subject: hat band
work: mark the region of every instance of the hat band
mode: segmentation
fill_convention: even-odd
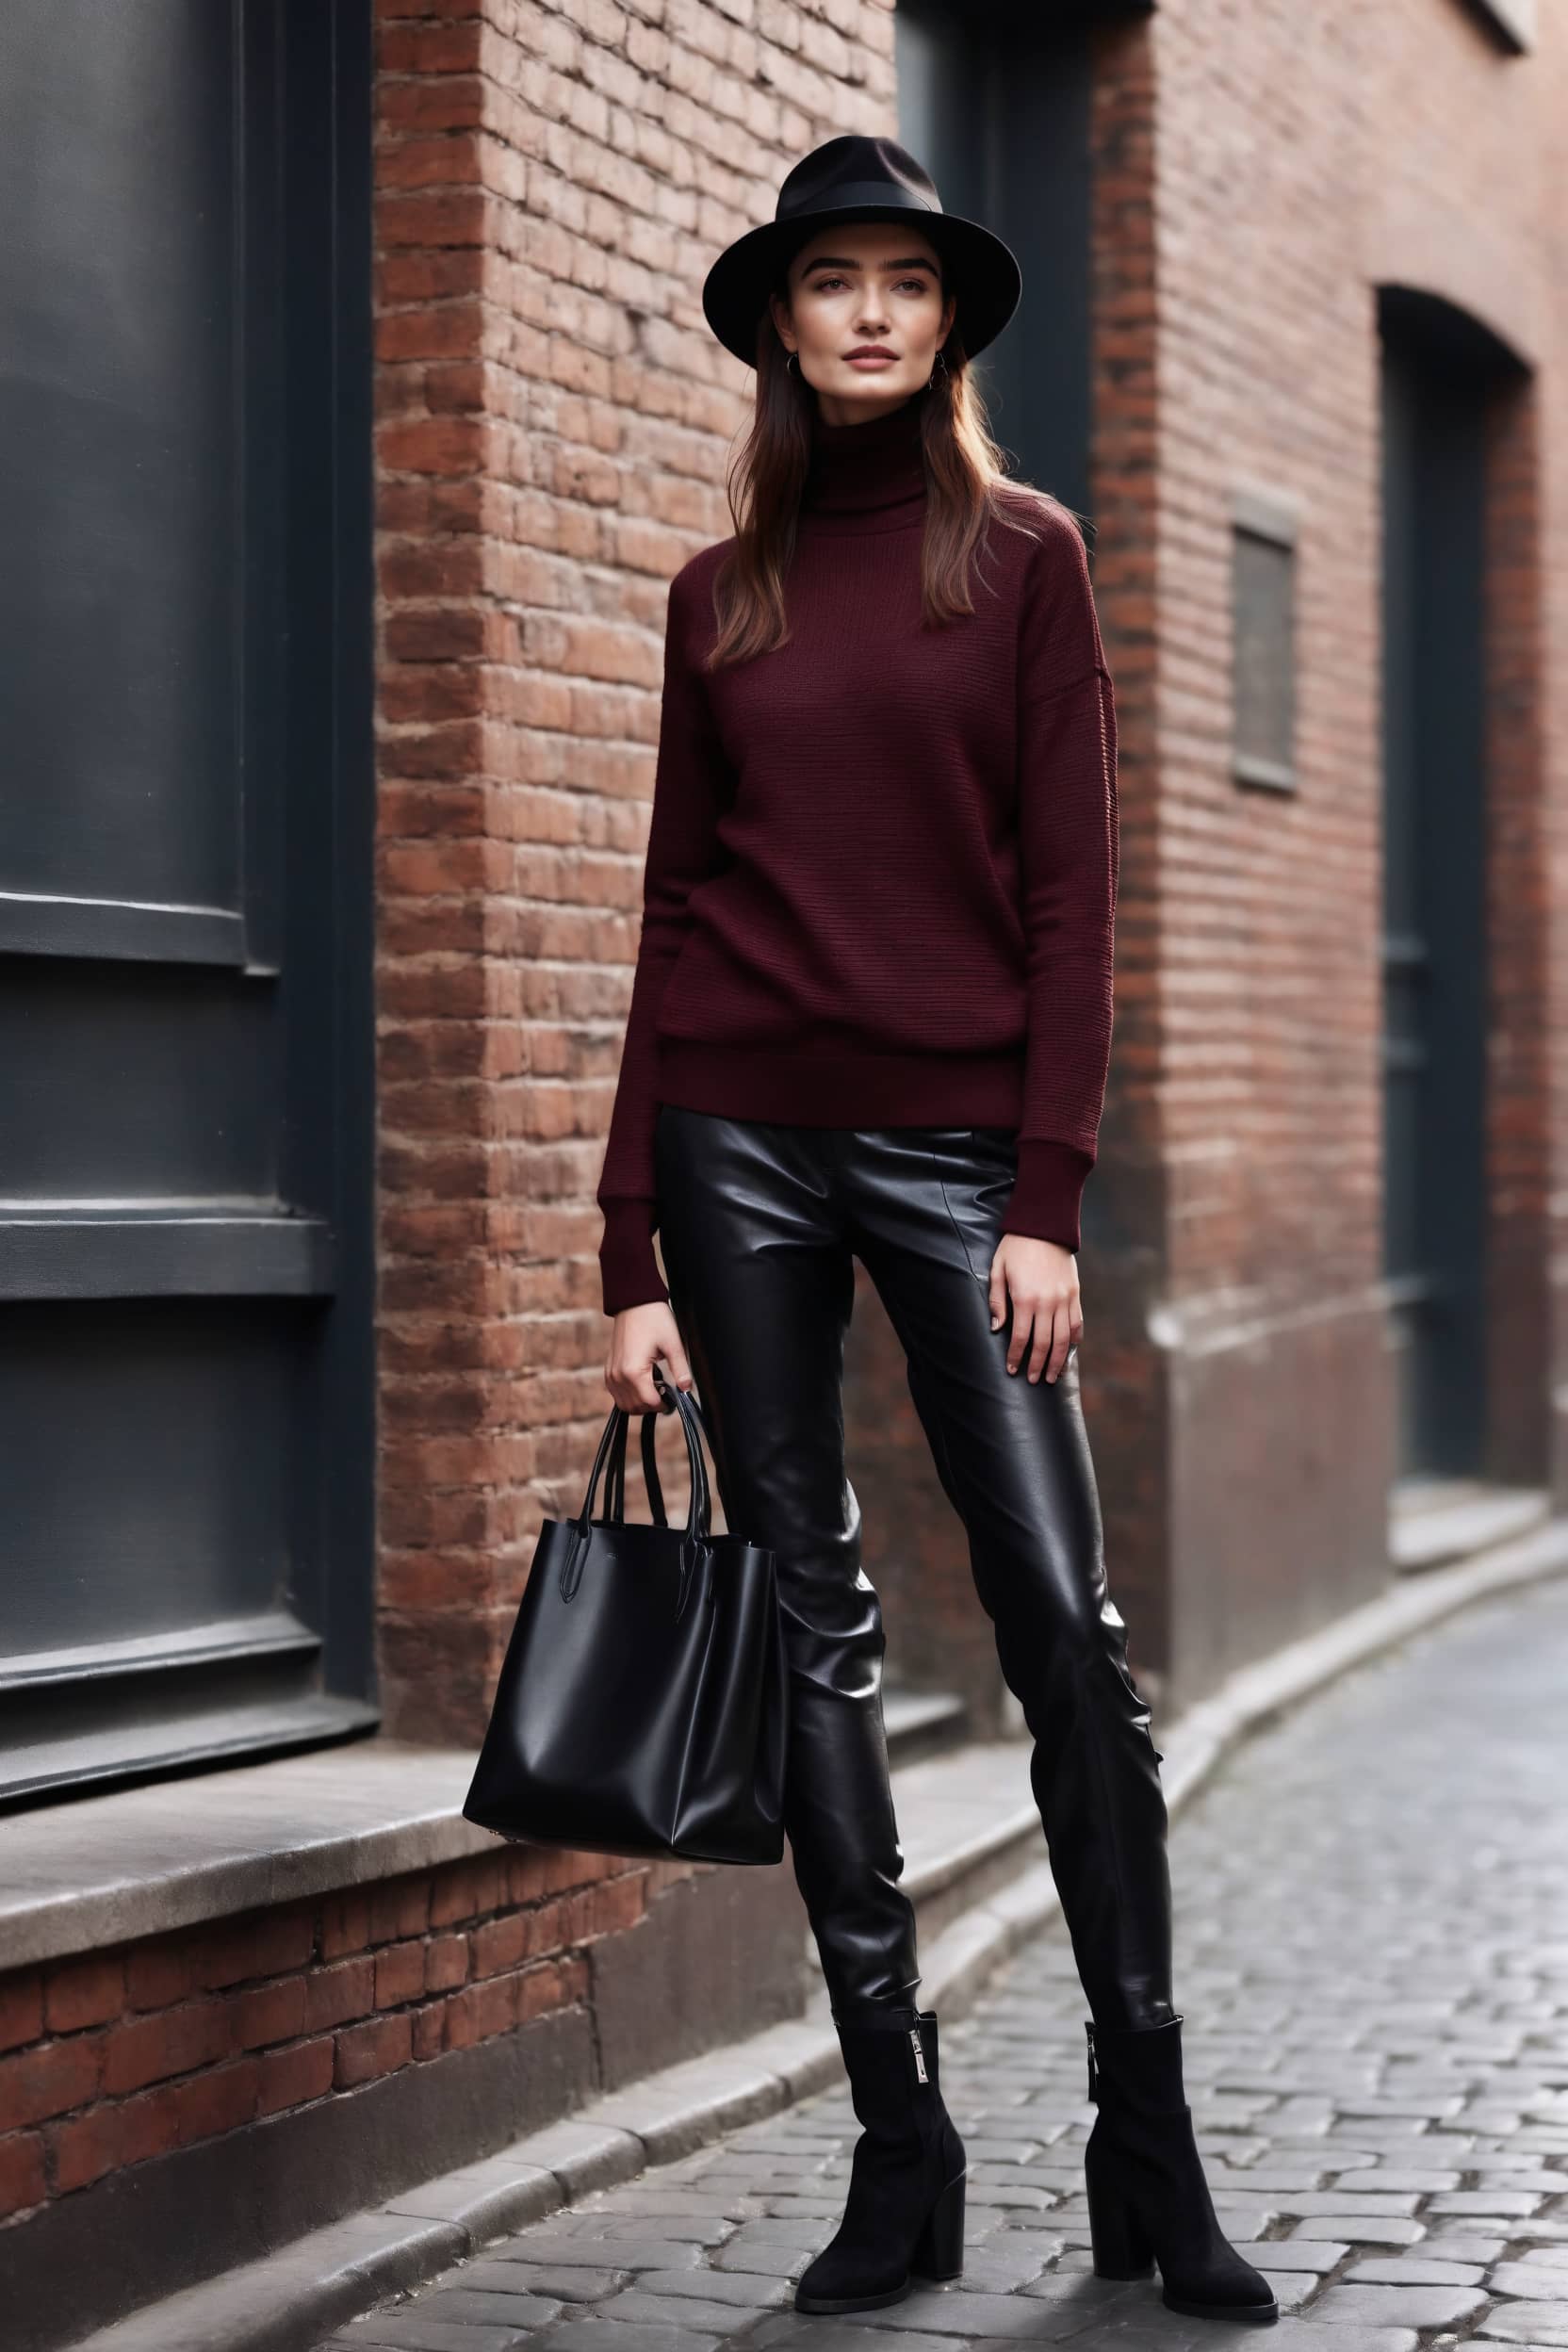
[[[873,204],[927,212],[939,212],[941,207],[929,204],[922,198],[892,181],[846,183],[825,194],[822,201],[812,201],[799,209],[811,212],[826,211],[841,204]],[[788,213],[781,213],[776,217],[782,220],[792,217]]]

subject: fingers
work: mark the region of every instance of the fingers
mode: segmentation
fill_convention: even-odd
[[[1059,1377],[1066,1364],[1070,1348],[1069,1307],[1065,1301],[1057,1305],[1053,1315],[1048,1345],[1043,1357],[1048,1381],[1054,1383]]]
[[[646,1412],[660,1412],[664,1410],[663,1401],[654,1381],[650,1361],[648,1366],[622,1377],[629,1394],[626,1400],[629,1410]]]
[[[1012,1327],[1007,1345],[1006,1368],[1011,1375],[1026,1363],[1026,1377],[1035,1384],[1043,1377],[1053,1385],[1065,1368],[1072,1348],[1080,1343],[1084,1325],[1076,1288],[1032,1291],[1021,1281],[1006,1286],[1011,1304]],[[993,1267],[992,1291],[1006,1276]],[[994,1304],[992,1329],[997,1327]]]
[[[670,1333],[657,1351],[660,1358],[665,1364],[667,1375],[673,1385],[687,1392],[693,1387],[694,1381],[688,1359],[681,1345],[678,1331],[672,1314]]]
[[[693,1388],[693,1378],[673,1311],[662,1300],[626,1310],[615,1317],[611,1345],[604,1369],[605,1385],[615,1404],[627,1412],[642,1413],[675,1410],[660,1392],[653,1374],[656,1362],[664,1364],[669,1384],[683,1391]]]

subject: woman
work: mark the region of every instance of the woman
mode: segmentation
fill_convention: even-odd
[[[694,556],[672,581],[641,946],[599,1196],[610,1395],[629,1412],[659,1410],[654,1362],[701,1394],[727,1525],[776,1550],[792,1686],[786,1826],[862,2130],[841,2227],[798,2282],[797,2308],[834,2312],[878,2306],[962,2269],[964,2149],[939,2095],[935,2016],[918,2009],[915,1930],[890,1796],[879,1689],[885,1636],[845,1466],[840,1380],[858,1254],[906,1352],[909,1387],[944,1489],[966,1528],[977,1589],[1035,1743],[1031,1775],[1086,2000],[1095,2123],[1086,2156],[1096,2271],[1126,2278],[1161,2267],[1167,2302],[1186,2312],[1273,2319],[1275,2297],[1219,2232],[1194,2144],[1170,1987],[1170,1908],[1159,1759],[1104,1577],[1100,1511],[1079,1396],[1079,1200],[1094,1157],[1109,1051],[1118,849],[1114,710],[1080,534],[1059,504],[1003,477],[966,366],[1004,327],[1021,293],[1016,259],[991,232],[941,211],[931,177],[894,141],[841,136],[811,152],[783,180],[776,217],[721,253],[704,286],[704,312],[722,344],[757,368],[756,418],[730,491],[736,535]]]

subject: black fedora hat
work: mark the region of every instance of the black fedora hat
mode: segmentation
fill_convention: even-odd
[[[973,356],[999,335],[1012,316],[1021,293],[1021,273],[1017,259],[1003,239],[978,222],[943,211],[934,180],[908,150],[891,139],[842,134],[816,147],[792,166],[780,186],[775,219],[742,235],[721,253],[706,275],[702,298],[705,316],[719,342],[748,365],[756,365],[758,326],[777,276],[800,245],[817,230],[837,220],[914,217],[941,259],[958,301],[956,322],[967,356]]]

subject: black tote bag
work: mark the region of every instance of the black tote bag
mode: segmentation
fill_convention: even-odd
[[[777,1604],[775,1553],[734,1534],[712,1536],[698,1403],[656,1372],[657,1384],[679,1414],[691,1467],[691,1503],[684,1529],[668,1526],[654,1457],[655,1414],[643,1414],[642,1457],[654,1524],[624,1520],[627,1411],[614,1407],[604,1429],[580,1514],[544,1522],[463,1815],[510,1840],[622,1854],[766,1865],[781,1860],[787,1720],[785,1651]],[[605,1518],[592,1518],[596,1491],[608,1461]]]

